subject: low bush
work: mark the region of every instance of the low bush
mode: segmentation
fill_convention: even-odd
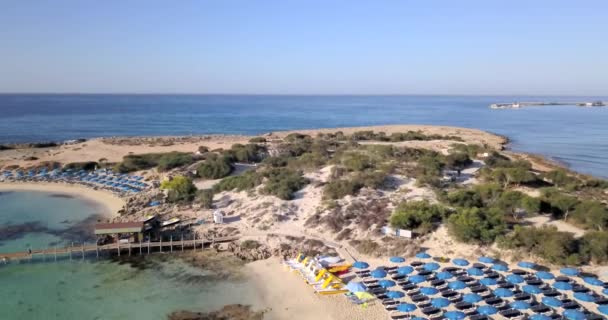
[[[414,201],[410,202],[401,202],[394,211],[390,218],[390,223],[393,228],[414,230],[421,234],[424,234],[434,229],[434,225],[442,220],[447,214],[446,209],[439,205],[430,204],[428,201]]]
[[[166,171],[175,168],[191,164],[195,161],[190,153],[176,152],[171,152],[167,153],[153,153],[133,155],[128,155],[123,157],[123,161],[116,166],[116,170],[122,173],[126,173],[135,171],[151,169],[157,166],[159,171]]]
[[[213,207],[213,196],[214,194],[213,190],[209,189],[205,189],[201,190],[196,191],[196,199],[197,201],[203,208],[210,209]]]
[[[99,165],[99,163],[92,161],[88,162],[77,162],[69,163],[64,166],[64,169],[70,169],[76,171],[82,170],[91,171],[96,169]]]
[[[197,176],[206,179],[218,179],[223,178],[227,176],[231,173],[233,169],[232,165],[228,162],[226,158],[222,157],[217,157],[213,159],[207,159],[197,167]]]
[[[240,175],[227,177],[223,179],[213,187],[214,192],[230,191],[235,190],[240,191],[249,190],[254,188],[262,183],[262,177],[258,176],[255,171],[248,171]]]
[[[309,180],[302,176],[301,172],[284,168],[275,168],[262,173],[267,180],[263,189],[262,192],[266,194],[273,195],[284,200],[289,200],[293,199],[295,193],[309,183]]]
[[[170,202],[188,202],[193,200],[195,196],[197,190],[191,179],[183,176],[177,176],[170,180],[166,180],[161,183],[161,189],[165,189],[168,190],[168,195],[167,200]]]

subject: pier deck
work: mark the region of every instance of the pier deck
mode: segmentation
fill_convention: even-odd
[[[32,259],[36,256],[51,260],[54,258],[56,260],[58,256],[69,254],[70,258],[75,255],[79,258],[84,258],[87,253],[94,253],[98,258],[100,254],[108,253],[110,254],[115,253],[119,256],[122,254],[149,254],[155,252],[181,252],[185,250],[194,250],[198,248],[204,249],[206,245],[236,241],[241,237],[237,236],[231,236],[229,237],[221,237],[212,239],[200,238],[202,239],[159,241],[122,244],[118,243],[114,243],[103,245],[89,245],[83,244],[79,246],[73,246],[42,249],[27,251],[8,253],[0,253],[0,258],[5,262],[13,260],[21,260]]]

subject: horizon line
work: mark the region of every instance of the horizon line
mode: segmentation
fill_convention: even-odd
[[[161,92],[0,92],[0,95],[124,95],[159,96],[163,95],[202,96],[312,96],[367,96],[441,96],[486,97],[514,96],[537,97],[608,97],[608,93],[604,95],[590,94],[525,94],[517,93],[483,94],[461,93],[199,93],[177,92],[169,92],[165,93]]]

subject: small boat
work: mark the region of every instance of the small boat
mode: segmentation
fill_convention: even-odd
[[[164,227],[172,225],[180,222],[181,220],[178,218],[174,218],[161,222],[161,227]]]

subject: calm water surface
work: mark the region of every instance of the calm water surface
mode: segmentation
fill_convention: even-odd
[[[92,319],[152,319],[165,320],[168,313],[180,309],[200,311],[211,311],[231,303],[258,304],[253,285],[247,280],[224,280],[205,270],[194,268],[178,260],[161,261],[158,255],[148,257],[145,264],[123,264],[107,259],[96,261],[93,256],[83,260],[75,256],[71,262],[67,256],[60,256],[58,262],[26,262],[0,265],[0,319],[22,320],[37,319],[77,320]],[[77,198],[56,197],[49,193],[35,192],[13,192],[0,194],[0,231],[0,253],[37,248],[70,244],[71,240],[63,234],[87,219],[91,215],[99,212],[98,207]],[[17,227],[37,222],[44,228],[21,232],[18,238],[7,239],[6,229],[10,227]]]
[[[214,134],[258,134],[270,131],[330,127],[393,124],[421,124],[448,125],[482,129],[508,136],[513,141],[512,149],[542,154],[571,165],[573,169],[608,178],[608,108],[582,108],[570,106],[524,108],[520,110],[490,110],[489,104],[497,102],[528,101],[579,101],[608,100],[606,97],[574,97],[462,96],[224,96],[202,95],[0,95],[0,142],[23,142],[109,136]]]

